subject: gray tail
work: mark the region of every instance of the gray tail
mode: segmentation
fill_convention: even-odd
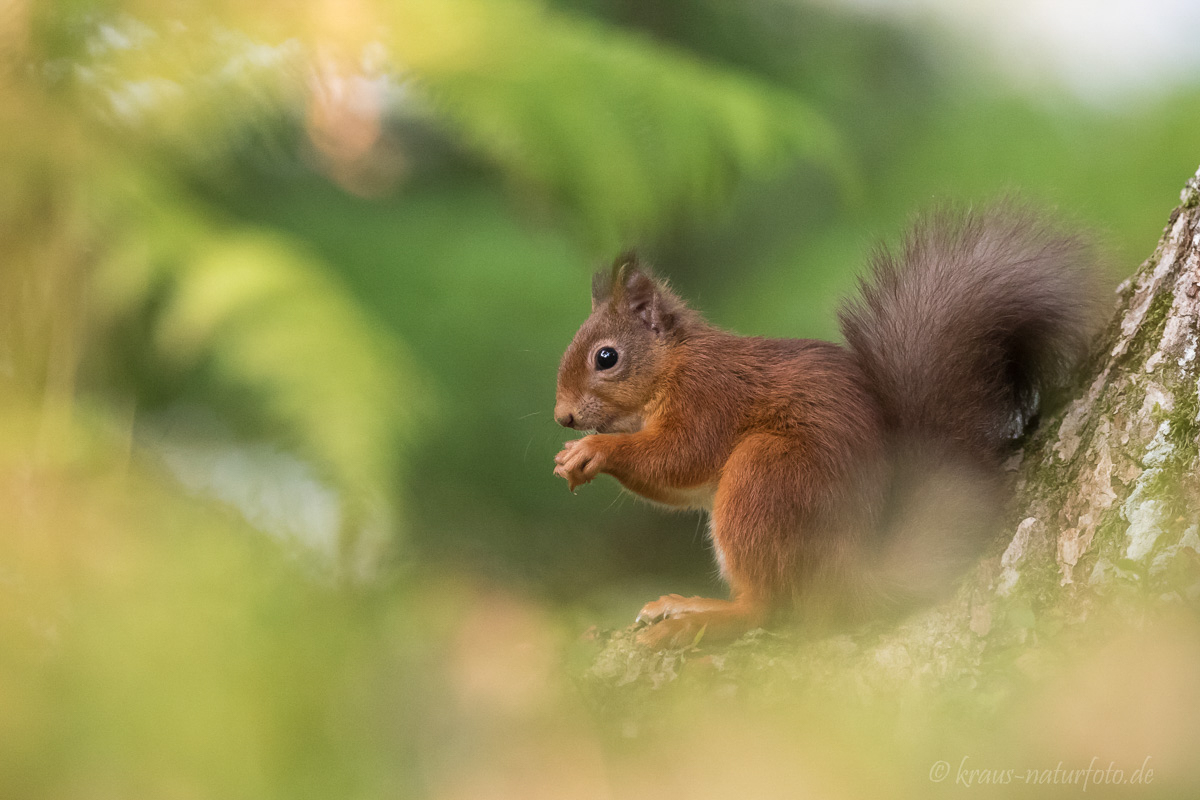
[[[845,338],[870,381],[890,428],[910,445],[949,449],[981,466],[997,463],[1038,412],[1040,402],[1086,356],[1097,318],[1096,255],[1088,239],[1019,204],[1006,202],[982,209],[936,211],[915,223],[898,250],[878,249],[871,259],[871,272],[861,283],[861,295],[841,308],[840,321]]]

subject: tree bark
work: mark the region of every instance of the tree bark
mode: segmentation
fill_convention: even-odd
[[[1039,436],[1026,447],[1016,506],[1022,512],[1004,556],[996,591],[1008,594],[1021,588],[1022,573],[1052,560],[1059,584],[1043,599],[1068,601],[1086,585],[1100,590],[1120,579],[1143,581],[1146,589],[1174,590],[1172,582],[1163,583],[1174,560],[1199,550],[1196,466],[1200,430],[1198,389],[1197,326],[1200,321],[1200,176],[1199,172],[1187,184],[1153,255],[1118,288],[1118,309],[1102,338],[1088,387],[1063,412],[1043,425]]]
[[[840,681],[858,691],[889,690],[916,682],[932,687],[961,682],[973,687],[987,680],[1000,654],[1020,661],[1038,641],[1057,636],[1067,627],[1085,627],[1090,617],[1133,599],[1159,604],[1195,604],[1200,595],[1200,482],[1196,474],[1200,445],[1200,172],[1187,183],[1154,253],[1118,288],[1115,314],[1100,338],[1074,400],[1043,422],[1012,463],[1016,484],[1007,533],[967,577],[953,598],[893,626],[816,640],[757,632],[724,651],[651,654],[633,645],[627,632],[616,632],[604,641],[587,675],[608,701],[616,686],[660,687],[694,671],[719,671],[735,681],[739,675],[772,673],[793,681]]]

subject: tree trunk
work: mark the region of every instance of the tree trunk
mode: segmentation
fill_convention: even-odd
[[[1145,590],[1175,591],[1169,568],[1181,554],[1190,559],[1200,547],[1195,471],[1200,430],[1198,386],[1197,331],[1200,312],[1200,172],[1188,182],[1153,255],[1119,287],[1117,312],[1101,339],[1087,389],[1056,417],[1048,421],[1023,453],[1023,472],[1015,506],[1022,514],[1004,554],[996,588],[999,595],[1039,588],[1022,587],[1023,573],[1053,564],[1057,586],[1040,588],[1039,597],[1047,602],[1069,602],[1088,587],[1099,592],[1122,579],[1142,583]]]
[[[1200,494],[1195,470],[1200,453],[1200,361],[1197,356],[1200,315],[1200,172],[1188,182],[1154,253],[1117,291],[1117,308],[1080,383],[1080,395],[1046,420],[1012,463],[1017,475],[1009,532],[967,577],[954,598],[894,626],[817,640],[758,632],[723,651],[650,654],[632,645],[628,632],[613,633],[605,643],[587,675],[608,701],[613,686],[659,687],[696,668],[721,670],[730,679],[744,674],[781,673],[789,680],[844,681],[858,689],[888,689],[917,682],[931,687],[964,681],[974,687],[985,680],[999,653],[1028,652],[1030,644],[1058,635],[1066,626],[1080,626],[1099,612],[1139,599],[1158,604],[1195,603],[1200,594]]]

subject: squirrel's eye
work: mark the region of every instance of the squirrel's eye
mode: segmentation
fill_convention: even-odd
[[[616,365],[619,357],[617,351],[610,347],[602,347],[596,354],[595,362],[598,370],[606,370]]]

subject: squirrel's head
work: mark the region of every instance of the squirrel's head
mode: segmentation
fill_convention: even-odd
[[[670,352],[696,322],[695,315],[662,281],[654,279],[642,266],[634,253],[627,253],[618,258],[610,272],[595,274],[592,287],[592,311],[563,355],[558,374],[555,419],[565,427],[606,433],[639,431],[649,406],[654,402],[661,379],[670,365]]]

